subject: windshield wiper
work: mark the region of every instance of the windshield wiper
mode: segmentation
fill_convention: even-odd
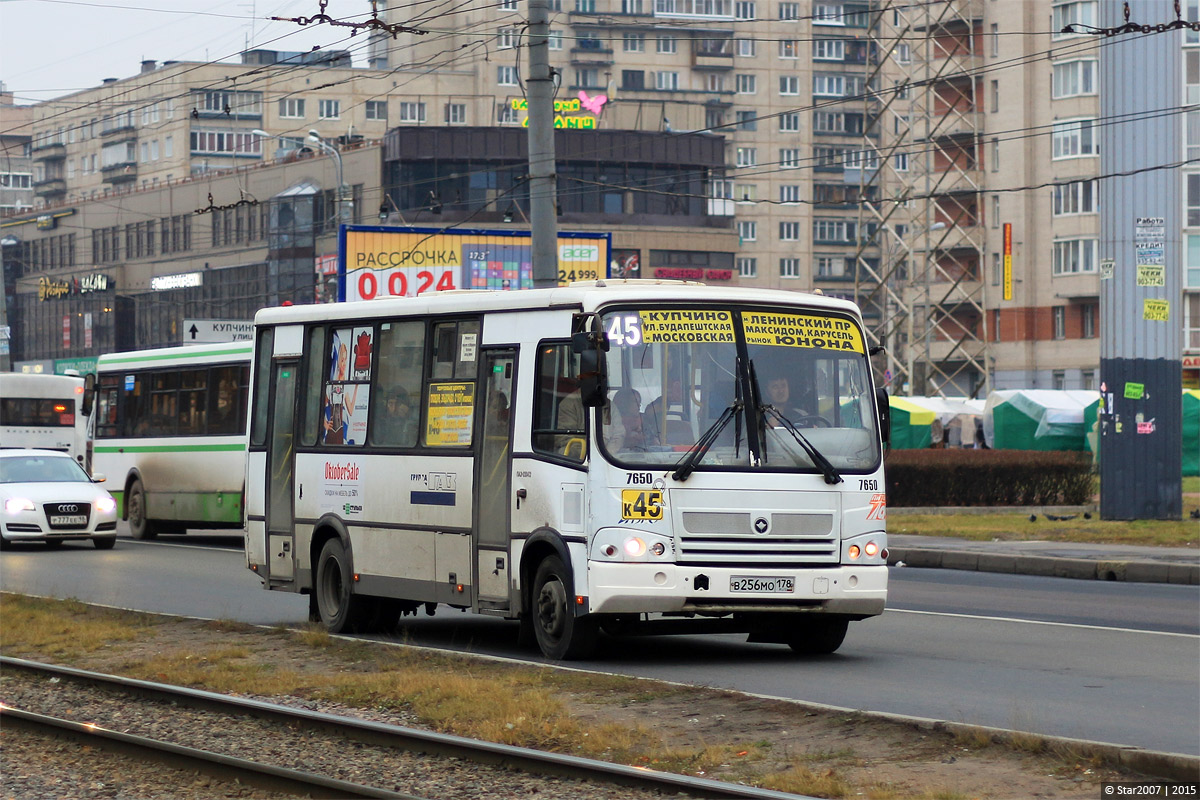
[[[739,381],[735,383],[735,397],[733,403],[724,410],[720,416],[700,437],[689,452],[680,460],[672,474],[672,478],[681,482],[686,481],[699,462],[713,445],[724,428],[733,419],[740,419],[740,415],[744,408]],[[740,449],[741,427],[739,421],[735,428],[735,458]]]
[[[826,484],[833,485],[843,481],[842,477],[824,455],[811,444],[788,418],[772,405],[763,405],[759,409],[764,418],[769,414],[775,417],[800,445],[805,452],[823,474]]]

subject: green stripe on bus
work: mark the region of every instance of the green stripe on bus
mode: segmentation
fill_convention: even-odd
[[[101,366],[159,361],[204,358],[227,355],[249,355],[253,349],[248,344],[240,348],[211,351],[199,354],[192,352],[187,352],[186,348],[181,348],[182,352],[177,354],[173,353],[150,356],[131,356],[120,358],[105,359]]]
[[[121,453],[174,452],[221,452],[246,451],[246,444],[214,444],[212,445],[139,445],[117,446],[94,446],[94,453]]]

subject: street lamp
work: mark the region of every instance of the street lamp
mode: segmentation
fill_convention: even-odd
[[[327,143],[321,138],[316,129],[308,131],[308,141],[314,143],[322,150],[334,156],[336,171],[335,217],[339,222],[343,221],[342,209],[343,205],[343,166],[340,151]]]

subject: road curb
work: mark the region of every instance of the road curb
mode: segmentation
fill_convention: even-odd
[[[962,570],[1110,581],[1163,583],[1183,585],[1200,585],[1200,565],[1139,561],[1079,559],[1059,557],[985,553],[969,550],[949,550],[889,545],[888,564],[893,567],[902,564],[909,567],[954,569]]]

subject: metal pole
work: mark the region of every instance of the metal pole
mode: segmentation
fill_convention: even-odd
[[[536,289],[557,286],[558,268],[557,245],[557,216],[553,100],[554,90],[554,73],[549,63],[549,0],[529,0],[528,51],[529,74],[526,79],[528,122],[529,180],[533,282]]]
[[[21,242],[15,237],[7,236],[0,240],[0,372],[8,372],[11,368],[11,350],[12,338],[7,315],[8,292],[7,275],[10,259],[5,256],[5,251],[10,248],[17,248]]]

